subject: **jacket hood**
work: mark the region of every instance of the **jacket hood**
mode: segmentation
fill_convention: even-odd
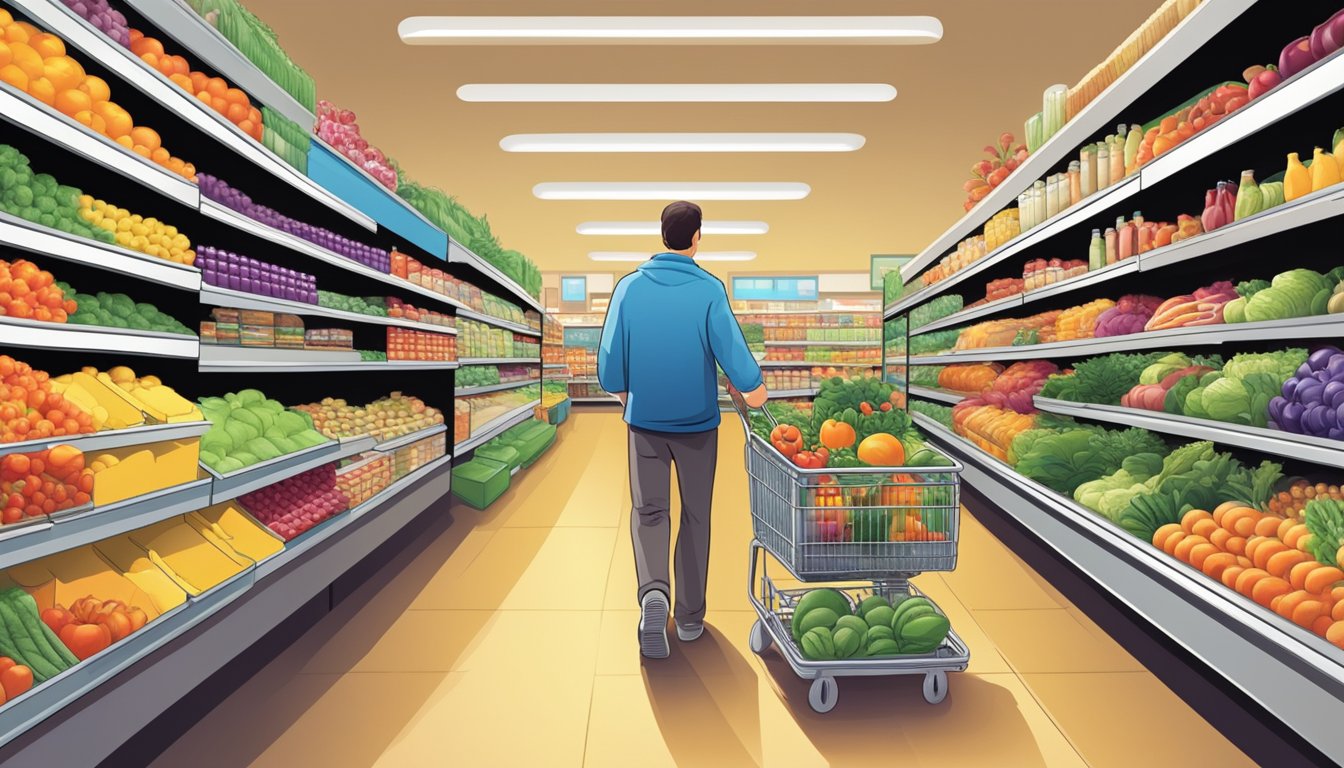
[[[677,254],[663,253],[655,256],[637,268],[639,273],[658,284],[674,286],[702,280],[708,275],[691,259]]]

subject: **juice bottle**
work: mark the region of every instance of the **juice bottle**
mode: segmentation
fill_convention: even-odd
[[[1100,229],[1093,229],[1089,249],[1089,270],[1098,270],[1105,266],[1106,262],[1106,246]]]
[[[1087,145],[1080,151],[1080,182],[1082,199],[1089,197],[1097,191],[1097,158],[1095,145]]]
[[[1109,135],[1106,141],[1098,144],[1096,153],[1097,189],[1102,190],[1112,185],[1110,154],[1110,145],[1114,137]]]
[[[1118,259],[1118,238],[1117,231],[1113,228],[1107,228],[1104,235],[1105,259],[1107,265],[1115,263]]]
[[[1140,127],[1136,124],[1131,124],[1125,143],[1125,161],[1126,175],[1134,174],[1138,169],[1136,158],[1142,143],[1142,132]]]
[[[1081,165],[1079,161],[1071,161],[1068,167],[1068,186],[1069,188],[1068,207],[1078,204],[1082,200],[1081,173]]]
[[[1117,183],[1125,177],[1125,140],[1124,126],[1120,125],[1120,134],[1115,137],[1110,150],[1110,177],[1112,185]]]

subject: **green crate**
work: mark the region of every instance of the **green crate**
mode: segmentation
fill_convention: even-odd
[[[469,505],[480,510],[484,510],[508,490],[510,482],[510,467],[504,463],[484,458],[475,458],[454,468],[452,474],[452,493]]]
[[[488,459],[506,464],[512,470],[518,468],[521,464],[521,455],[516,448],[495,441],[491,441],[475,451],[474,458],[481,459]]]

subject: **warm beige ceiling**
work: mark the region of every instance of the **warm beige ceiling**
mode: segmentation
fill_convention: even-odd
[[[356,112],[365,138],[395,158],[420,182],[440,186],[477,213],[485,213],[506,246],[527,254],[544,270],[623,271],[631,265],[598,265],[586,258],[592,250],[652,250],[660,245],[645,238],[579,236],[574,227],[586,220],[653,220],[662,203],[541,201],[532,196],[533,184],[548,181],[802,181],[812,186],[811,196],[799,202],[714,202],[704,204],[707,218],[768,221],[769,235],[707,238],[705,250],[755,250],[760,256],[754,262],[711,265],[715,272],[867,269],[869,253],[916,253],[962,214],[962,183],[983,147],[1006,129],[1021,139],[1023,119],[1039,107],[1041,90],[1055,82],[1073,83],[1117,45],[1159,5],[1159,0],[880,1],[684,0],[680,3],[636,3],[629,0],[462,0],[454,3],[417,0],[247,0],[247,6],[275,29],[290,55],[316,78],[318,95]],[[944,25],[944,40],[929,46],[486,47],[410,47],[399,42],[397,22],[410,15],[639,15],[936,15]],[[879,104],[484,104],[460,102],[454,93],[461,84],[517,82],[886,82],[898,88],[896,100]],[[858,152],[838,154],[663,155],[513,154],[500,150],[499,139],[513,133],[624,131],[767,131],[860,132],[868,143]]]

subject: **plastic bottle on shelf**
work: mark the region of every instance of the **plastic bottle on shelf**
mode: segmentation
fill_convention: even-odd
[[[1032,208],[1028,191],[1025,191],[1017,197],[1018,205],[1019,219],[1021,231],[1025,232],[1033,226],[1031,222],[1031,216]]]
[[[1105,251],[1105,261],[1107,265],[1115,263],[1118,259],[1118,236],[1117,231],[1113,228],[1107,228],[1104,235]]]
[[[1057,176],[1051,176],[1047,178],[1045,187],[1046,191],[1046,217],[1051,218],[1058,214],[1059,210],[1059,198],[1058,194],[1059,188],[1058,180]]]
[[[1097,181],[1096,186],[1098,191],[1108,188],[1112,182],[1110,172],[1111,167],[1110,156],[1110,146],[1114,137],[1109,135],[1104,142],[1099,143],[1097,147],[1096,158]]]
[[[1085,145],[1080,152],[1080,178],[1081,196],[1085,199],[1096,192],[1097,160],[1094,145]]]
[[[1118,245],[1118,259],[1123,260],[1133,257],[1137,252],[1137,220],[1125,222],[1122,216],[1117,221]]]
[[[1089,249],[1089,258],[1088,262],[1089,270],[1098,270],[1105,266],[1106,262],[1106,246],[1100,229],[1093,229]]]
[[[1081,165],[1079,161],[1072,161],[1069,163],[1067,176],[1069,190],[1068,207],[1076,205],[1082,200],[1081,173]]]
[[[1125,162],[1126,176],[1131,175],[1138,171],[1137,156],[1142,144],[1143,136],[1142,130],[1140,126],[1136,124],[1131,124],[1129,130],[1125,143]]]
[[[1061,84],[1055,84],[1046,89],[1043,95],[1043,140],[1047,140],[1062,128],[1066,120],[1067,93],[1068,89],[1067,85]]]
[[[1032,190],[1034,211],[1033,216],[1037,226],[1043,223],[1049,218],[1047,214],[1046,187],[1045,182],[1041,180],[1037,180],[1033,185]]]
[[[1111,184],[1119,183],[1126,176],[1125,169],[1126,139],[1123,124],[1119,126],[1120,131],[1114,138],[1110,151],[1110,176]]]

